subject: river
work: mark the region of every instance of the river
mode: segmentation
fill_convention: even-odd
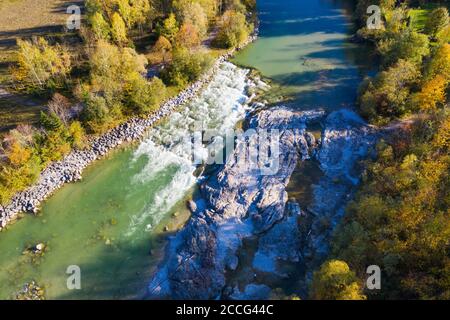
[[[177,229],[189,216],[184,202],[196,188],[195,168],[190,161],[192,153],[183,141],[189,139],[193,123],[200,120],[221,131],[234,127],[244,116],[249,107],[245,104],[246,71],[225,63],[210,85],[196,100],[181,108],[168,119],[156,125],[140,143],[116,151],[87,169],[81,182],[65,186],[45,202],[39,216],[26,216],[0,234],[0,298],[11,298],[26,283],[33,280],[45,288],[45,294],[48,299],[136,299],[144,297],[150,274],[161,256],[166,236]],[[259,69],[263,75],[272,79],[277,89],[276,94],[300,108],[323,108],[328,110],[353,106],[357,85],[370,70],[371,63],[366,54],[360,54],[362,50],[347,42],[352,26],[343,1],[311,0],[306,1],[292,0],[258,0],[261,22],[260,39],[237,56],[235,63]],[[81,290],[68,290],[66,283],[67,277],[66,270],[72,264],[81,268]],[[47,246],[43,255],[34,255],[25,251],[38,243],[43,243]]]

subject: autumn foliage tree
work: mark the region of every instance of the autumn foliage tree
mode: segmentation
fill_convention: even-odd
[[[172,49],[172,45],[168,39],[163,36],[160,36],[155,44],[152,49],[152,59],[154,63],[158,63],[161,62],[165,63],[169,61],[171,58]]]
[[[31,91],[42,90],[46,88],[53,89],[63,86],[68,76],[71,69],[71,58],[67,49],[59,45],[51,46],[44,38],[40,37],[31,41],[17,39],[18,50],[17,53],[17,66],[12,69],[13,78],[20,87]]]
[[[229,10],[224,13],[219,22],[219,30],[215,42],[216,45],[221,47],[230,48],[238,46],[244,42],[248,37],[251,30],[250,26],[247,24],[245,16],[242,13],[231,10]]]
[[[437,35],[447,27],[450,21],[449,14],[447,8],[443,7],[439,7],[439,8],[434,9],[431,13],[426,23],[425,28],[425,32],[433,37],[437,37]]]
[[[158,28],[158,31],[159,35],[164,37],[173,43],[177,34],[179,30],[178,23],[176,19],[175,14],[171,13],[163,22]]]
[[[446,89],[448,84],[448,80],[442,75],[438,75],[424,83],[420,91],[413,96],[412,99],[414,104],[417,109],[426,112],[432,112],[436,111],[437,107],[443,105],[446,101]]]
[[[106,21],[101,13],[97,11],[93,15],[88,18],[94,38],[97,40],[101,39],[106,40],[110,39],[111,33],[111,28],[107,21]]]
[[[186,23],[181,26],[176,36],[175,41],[178,46],[183,46],[185,47],[192,48],[200,45],[200,38],[199,33],[197,29],[194,25],[189,23]]]
[[[399,60],[397,63],[385,71],[380,72],[373,80],[369,80],[363,83],[360,89],[359,102],[360,107],[363,113],[372,120],[376,120],[377,116],[392,117],[400,116],[409,110],[407,103],[410,95],[412,86],[417,83],[420,73],[417,67],[414,63],[404,60]]]
[[[120,15],[116,12],[112,15],[111,24],[111,32],[112,38],[116,44],[121,45],[122,45],[126,44],[127,40],[127,29],[124,21]]]
[[[199,35],[200,39],[204,39],[207,34],[209,22],[208,21],[208,17],[204,9],[199,2],[189,2],[181,6],[176,8],[177,19],[183,24],[189,24],[195,26]]]
[[[358,282],[359,280],[356,276],[350,269],[346,262],[338,260],[331,260],[325,262],[318,271],[314,272],[313,280],[311,285],[310,294],[310,298],[318,300],[362,300],[366,299],[362,292],[361,286]]]

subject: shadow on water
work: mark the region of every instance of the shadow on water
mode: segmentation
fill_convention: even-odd
[[[321,107],[329,111],[345,107],[352,107],[355,101],[357,88],[362,79],[367,75],[371,74],[376,66],[376,58],[369,47],[362,50],[360,46],[350,43],[349,39],[354,30],[353,24],[349,15],[352,9],[352,2],[343,0],[339,1],[323,0],[302,1],[294,0],[279,1],[273,0],[262,0],[258,2],[261,23],[260,28],[260,37],[257,42],[242,51],[235,60],[238,64],[253,67],[261,71],[263,75],[273,80],[282,87],[283,95],[295,101],[296,107],[303,110]]]
[[[307,35],[318,32],[323,33],[335,33],[341,30],[348,28],[350,22],[346,19],[342,19],[342,7],[339,3],[342,1],[309,1],[287,0],[285,1],[269,0],[258,1],[261,23],[261,38],[289,36],[296,35]]]

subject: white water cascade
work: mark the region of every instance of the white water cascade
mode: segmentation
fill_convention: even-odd
[[[182,199],[197,180],[194,174],[196,167],[193,162],[192,140],[195,124],[201,122],[210,129],[214,129],[221,133],[234,128],[237,122],[243,119],[250,108],[248,104],[249,98],[246,94],[246,88],[250,84],[247,77],[248,71],[237,67],[225,61],[221,66],[210,83],[195,100],[183,106],[169,116],[167,121],[151,129],[146,139],[138,147],[133,156],[133,162],[145,155],[148,160],[143,169],[132,178],[135,185],[154,183],[159,186],[156,193],[150,196],[149,203],[136,214],[132,215],[127,236],[131,235],[140,229],[150,231],[178,201]],[[202,150],[196,150],[196,154],[208,154],[204,145]]]

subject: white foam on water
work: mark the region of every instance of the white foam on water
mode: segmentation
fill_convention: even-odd
[[[169,179],[168,183],[160,186],[154,195],[149,195],[150,203],[138,213],[134,214],[131,218],[129,229],[126,235],[130,236],[140,229],[149,231],[156,226],[172,207],[185,196],[187,192],[197,181],[194,172],[196,168],[193,162],[193,147],[192,142],[194,125],[200,121],[208,128],[217,130],[219,134],[234,128],[237,122],[244,118],[249,107],[246,103],[249,97],[245,95],[248,70],[241,69],[230,63],[224,62],[211,82],[203,91],[200,96],[170,115],[165,123],[150,129],[148,136],[139,146],[133,155],[133,162],[145,155],[149,159],[143,169],[132,178],[135,185],[156,182],[156,178],[170,167],[176,167],[176,172]],[[206,159],[208,153],[206,147],[202,146],[196,153]]]

